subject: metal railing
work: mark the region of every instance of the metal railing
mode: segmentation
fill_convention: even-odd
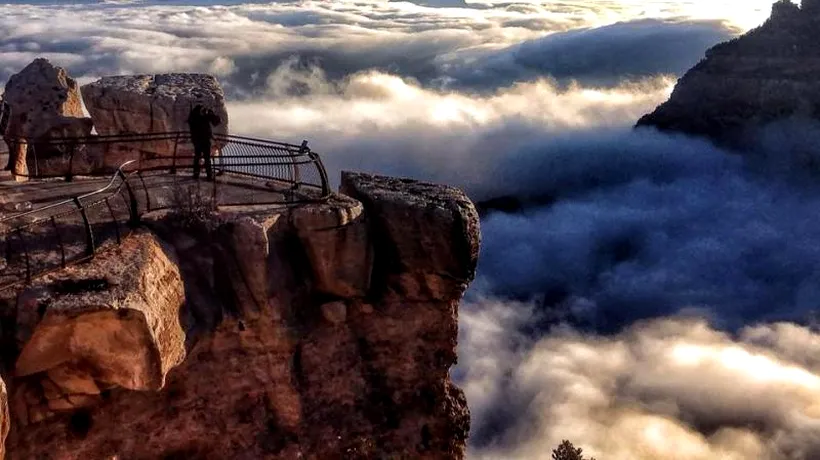
[[[97,190],[29,211],[12,215],[0,219],[0,237],[2,251],[0,259],[0,291],[22,283],[30,283],[33,278],[93,258],[101,245],[111,241],[118,244],[138,225],[141,214],[149,209],[147,201],[140,198],[149,196],[141,180],[134,180],[134,175],[125,174],[126,164],[115,173],[107,185]],[[139,188],[145,193],[139,196]]]
[[[187,143],[190,139],[187,133],[151,133],[38,140],[17,140],[28,144],[30,178],[63,177],[69,182],[80,176],[112,175],[108,183],[97,190],[32,210],[0,218],[0,291],[25,283],[37,277],[92,258],[103,245],[121,242],[138,224],[143,213],[177,206],[173,196],[163,197],[163,193],[175,193],[181,170],[192,170],[194,157]],[[330,194],[327,175],[319,156],[307,147],[307,142],[297,145],[238,136],[216,135],[212,141],[216,151],[213,160],[215,180],[210,182],[213,207],[237,205],[287,204],[325,200]],[[106,162],[123,161],[113,171]]]
[[[194,156],[189,133],[185,132],[103,135],[43,139],[5,138],[11,150],[23,144],[26,148],[29,171],[18,175],[33,178],[64,177],[69,181],[79,175],[96,175],[112,173],[126,161],[137,160],[131,168],[145,172],[152,171],[167,171],[175,174],[180,169],[192,169]],[[290,144],[242,136],[216,134],[211,138],[214,149],[213,166],[216,174],[230,174],[288,184],[293,191],[304,190],[313,195],[318,191],[322,198],[330,195],[329,182],[326,171],[320,157],[307,146],[307,140],[300,145]],[[298,193],[289,198],[298,200]]]

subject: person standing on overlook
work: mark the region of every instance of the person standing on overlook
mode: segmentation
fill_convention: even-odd
[[[189,125],[190,133],[195,152],[194,156],[193,175],[194,179],[198,179],[200,174],[200,161],[204,156],[206,176],[209,181],[213,180],[212,166],[211,161],[211,141],[213,133],[212,127],[217,126],[221,124],[221,118],[210,109],[198,104],[191,111],[187,121]]]

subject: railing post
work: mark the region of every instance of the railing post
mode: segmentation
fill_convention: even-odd
[[[294,188],[297,188],[301,181],[301,175],[297,159],[292,158],[293,166],[293,176]],[[307,140],[303,140],[299,152],[300,156],[310,156],[310,151]]]
[[[308,154],[310,158],[318,169],[322,183],[322,192],[323,198],[329,197],[331,193],[330,189],[328,176],[325,168],[321,159],[318,155],[314,153],[309,151]]]
[[[224,174],[225,166],[223,152],[224,142],[227,142],[225,141],[224,140],[222,146],[220,146],[215,150],[218,152],[219,162],[219,172],[218,174],[220,175]],[[217,174],[215,166],[214,164],[214,176],[218,175]]]
[[[129,195],[130,204],[129,209],[130,218],[129,223],[130,226],[135,227],[139,224],[140,218],[138,208],[138,202],[135,194],[127,178],[121,169],[119,169],[118,172],[125,185]]]
[[[85,208],[82,204],[79,198],[75,197],[73,201],[79,210],[84,223],[86,234],[86,241],[87,245],[86,250],[86,254],[88,257],[92,257],[95,255],[96,249],[93,232],[87,212]]]
[[[109,197],[104,200],[108,209],[115,227],[116,238],[118,246],[121,243],[121,235],[118,218],[117,219],[109,200]]]
[[[152,211],[152,205],[150,195],[141,170],[137,170],[136,174],[140,180],[145,196],[146,201],[146,205],[145,209],[147,213],[148,212]]]

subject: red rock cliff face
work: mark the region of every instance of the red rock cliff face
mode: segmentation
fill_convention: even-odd
[[[456,358],[458,304],[475,271],[479,245],[478,216],[473,206],[461,192],[452,188],[392,178],[345,173],[342,192],[326,203],[257,211],[224,211],[202,226],[181,228],[175,215],[153,215],[147,219],[153,232],[144,232],[82,267],[67,269],[18,294],[13,317],[19,331],[14,346],[26,353],[7,353],[6,381],[11,401],[11,431],[6,442],[7,458],[97,459],[424,458],[463,458],[470,417],[462,391],[451,383],[448,373]],[[91,347],[77,335],[95,330],[101,333]],[[62,344],[59,359],[45,359],[41,352]]]

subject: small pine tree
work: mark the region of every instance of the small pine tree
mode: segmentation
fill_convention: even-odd
[[[571,442],[567,440],[563,440],[561,444],[557,448],[553,450],[552,455],[552,460],[585,460],[582,454],[582,448],[575,448]],[[596,460],[592,458],[588,460]]]

